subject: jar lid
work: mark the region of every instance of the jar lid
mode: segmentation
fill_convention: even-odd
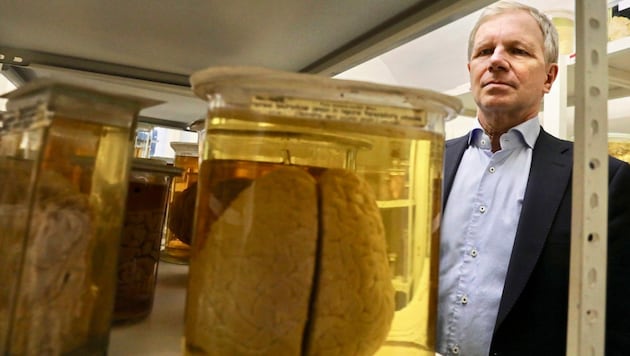
[[[349,80],[331,78],[310,74],[286,72],[258,67],[237,66],[213,67],[193,73],[189,79],[195,94],[202,99],[206,99],[208,93],[212,93],[216,89],[227,85],[241,87],[245,90],[250,89],[286,90],[292,92],[311,92],[317,97],[330,97],[338,100],[351,99],[357,94],[367,94],[380,103],[400,104],[407,107],[416,105],[421,107],[431,102],[442,106],[453,115],[459,112],[463,107],[461,101],[455,97],[428,90]]]
[[[279,123],[298,123],[311,126],[315,122],[328,126],[333,125],[348,130],[355,131],[358,126],[372,127],[370,131],[386,128],[401,135],[411,128],[425,128],[428,117],[447,120],[456,117],[463,107],[462,102],[454,97],[428,90],[409,88],[364,82],[329,78],[311,74],[293,73],[256,67],[237,67],[214,67],[193,73],[190,78],[193,91],[199,97],[205,100],[212,101],[215,108],[245,109],[264,115]],[[249,115],[248,120],[259,120],[258,115]]]
[[[131,171],[137,171],[156,173],[172,176],[179,176],[183,173],[183,169],[169,165],[168,166],[167,162],[159,159],[147,158],[134,158],[132,162]]]
[[[82,121],[93,121],[116,126],[131,127],[134,118],[140,110],[163,103],[160,101],[126,94],[112,93],[93,88],[55,79],[45,78],[36,78],[1,96],[0,98],[8,99],[6,106],[8,111],[22,111],[36,109],[43,105],[48,110],[55,112],[55,114]]]

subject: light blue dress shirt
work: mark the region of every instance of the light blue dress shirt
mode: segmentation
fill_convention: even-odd
[[[437,351],[444,355],[459,355],[474,356],[488,355],[509,261],[515,236],[530,168],[533,147],[540,131],[539,118],[533,118],[511,129],[500,137],[501,149],[492,154],[490,140],[478,122],[469,135],[469,145],[464,154],[456,174],[450,194],[445,206],[441,229]]]

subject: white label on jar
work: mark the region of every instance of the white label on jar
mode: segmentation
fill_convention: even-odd
[[[630,0],[620,0],[618,4],[618,10],[621,11],[622,11],[630,7]]]
[[[261,114],[277,116],[339,121],[375,124],[405,124],[410,126],[423,127],[427,123],[426,111],[422,109],[412,109],[356,103],[314,100],[276,96],[253,96],[251,104],[251,109]]]

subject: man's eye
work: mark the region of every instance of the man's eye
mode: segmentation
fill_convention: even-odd
[[[489,48],[487,49],[482,49],[478,51],[478,56],[483,56],[492,55],[493,51],[494,50]]]
[[[512,53],[520,55],[527,55],[528,53],[527,51],[522,49],[517,48],[513,48],[515,49],[512,49]]]

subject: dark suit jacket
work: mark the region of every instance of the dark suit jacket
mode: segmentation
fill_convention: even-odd
[[[570,255],[570,243],[573,146],[571,142],[560,140],[541,130],[535,146],[521,213],[491,345],[491,355],[565,355],[566,343]],[[611,157],[609,163],[609,219],[606,355],[630,355],[630,165]],[[467,136],[447,141],[445,151],[444,184],[444,201],[448,204],[448,198],[457,169],[467,145]]]

